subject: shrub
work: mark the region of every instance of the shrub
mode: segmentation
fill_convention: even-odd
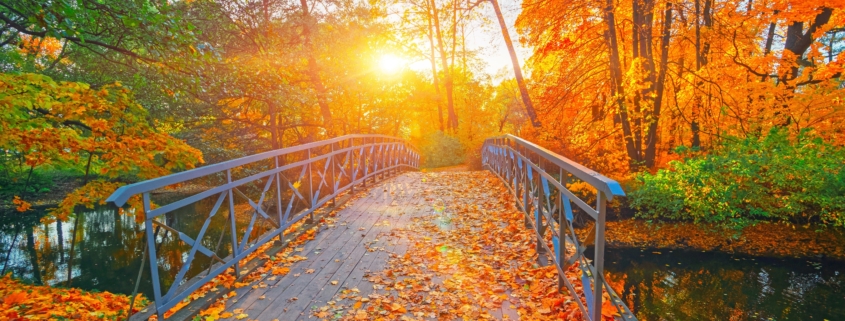
[[[845,208],[845,150],[826,142],[807,129],[791,139],[786,130],[774,128],[767,135],[742,139],[729,138],[708,154],[690,157],[683,161],[670,162],[668,168],[659,170],[655,174],[641,173],[636,177],[629,199],[639,218],[654,219],[687,220],[717,223],[736,228],[740,228],[757,220],[782,221],[797,223],[816,222],[831,226],[845,226],[845,219],[842,215]]]
[[[423,138],[423,142],[421,147],[421,151],[423,159],[423,166],[428,168],[448,166],[463,164],[465,160],[465,154],[464,149],[458,138],[450,136],[442,132],[438,131]]]

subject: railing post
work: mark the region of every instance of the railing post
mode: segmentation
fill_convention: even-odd
[[[594,311],[590,311],[592,315],[592,320],[601,320],[602,314],[602,295],[604,279],[603,265],[604,261],[605,233],[606,205],[606,196],[603,191],[597,190],[597,204],[598,216],[596,222],[595,247],[594,262],[595,272],[593,276],[594,284],[594,296],[595,298]]]
[[[562,268],[564,268],[564,263],[566,260],[566,228],[569,223],[567,219],[563,202],[563,193],[559,190],[557,195],[558,207],[558,225],[559,247],[555,249],[558,260],[557,264]],[[561,291],[565,286],[564,276],[560,274],[558,276],[558,290]],[[563,175],[563,169],[559,169],[559,181],[564,188],[566,188],[566,180]]]
[[[231,188],[228,190],[230,222],[230,227],[232,247],[232,258],[237,257],[240,253],[240,249],[237,238],[236,231],[236,219],[234,201],[233,193]],[[234,265],[235,274],[233,275],[237,278],[239,276],[240,270],[239,261],[236,261]],[[226,169],[227,179],[227,183],[232,183],[231,169]]]
[[[314,198],[313,183],[312,167],[311,158],[311,150],[309,147],[307,150],[307,154],[308,164],[307,162],[308,170],[307,168],[308,174],[309,198],[310,202],[309,209],[313,209],[316,202]],[[314,211],[312,210],[309,214],[308,223],[314,223]]]
[[[366,142],[366,138],[362,138],[362,148],[359,155],[359,169],[362,173],[362,185],[366,190],[367,184],[367,173],[369,173],[369,163],[367,160],[366,154],[369,153]]]
[[[544,235],[545,235],[546,227],[542,222],[544,217],[544,202],[545,196],[544,191],[542,185],[542,178],[537,180],[536,181],[536,185],[537,195],[535,196],[536,202],[534,211],[535,215],[535,226],[537,238],[537,242],[535,246],[535,250],[538,255],[538,262],[541,256],[546,253],[544,245],[540,242],[545,242]],[[542,176],[541,172],[538,169],[538,176]]]
[[[277,200],[276,205],[279,224],[281,231],[279,234],[279,241],[280,245],[284,245],[284,233],[286,222],[284,222],[284,210],[282,209],[281,190],[281,174],[278,172],[274,174],[276,186],[276,198]],[[279,157],[275,155],[274,159],[275,163],[275,168],[279,168]]]
[[[347,172],[349,177],[349,194],[355,194],[355,176],[359,176],[355,174],[355,139],[350,137],[349,142],[349,146],[345,146],[350,150],[346,152],[347,162],[345,163],[349,164],[349,168],[347,168]]]
[[[523,160],[523,166],[520,170],[523,175],[523,180],[522,184],[523,190],[523,209],[525,222],[524,223],[526,228],[532,228],[530,220],[530,207],[528,203],[529,190],[529,186],[531,178],[528,173],[527,167],[527,163]]]
[[[145,230],[149,256],[149,263],[156,307],[156,313],[159,320],[163,320],[163,315],[165,311],[161,311],[160,306],[165,303],[161,301],[161,289],[160,280],[158,274],[158,266],[155,242],[156,242],[154,233],[153,222],[154,218],[148,217],[151,210],[150,192],[143,193],[143,204],[146,218],[145,223]]]
[[[330,157],[328,158],[330,162],[330,166],[332,170],[331,172],[332,196],[333,194],[332,201],[332,206],[335,207],[336,205],[336,200],[337,188],[336,179],[337,181],[335,169],[336,164],[335,159],[336,161],[336,155],[334,154],[334,150],[335,142],[330,145],[331,150],[330,153]]]

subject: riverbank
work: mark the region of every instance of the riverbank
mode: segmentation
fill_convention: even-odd
[[[818,229],[812,226],[799,226],[766,222],[746,227],[741,230],[735,230],[704,223],[680,222],[658,222],[652,223],[637,219],[622,220],[607,222],[606,234],[607,246],[624,248],[677,249],[720,252],[765,257],[804,258],[825,258],[845,261],[845,230],[833,228]],[[586,234],[586,229],[580,231]]]

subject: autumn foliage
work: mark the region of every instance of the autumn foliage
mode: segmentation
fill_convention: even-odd
[[[129,297],[125,295],[115,294],[107,292],[91,292],[70,288],[54,288],[49,286],[33,285],[24,284],[7,274],[0,279],[0,319],[9,320],[16,320],[35,319],[40,320],[55,319],[88,320],[119,319],[125,316],[129,307]],[[135,313],[145,305],[146,299],[139,294],[134,309]]]
[[[155,131],[148,123],[146,110],[134,101],[129,90],[116,83],[93,89],[88,84],[69,82],[56,82],[46,76],[34,74],[1,74],[0,80],[0,130],[4,133],[0,138],[0,147],[12,152],[21,160],[26,170],[49,167],[72,168],[84,173],[86,181],[84,185],[66,197],[54,211],[56,219],[65,220],[73,213],[74,207],[78,205],[92,206],[104,202],[105,198],[122,184],[110,181],[120,177],[133,177],[137,179],[147,179],[161,176],[178,169],[191,168],[202,159],[201,152],[166,134]],[[25,209],[24,205],[19,205],[19,209]]]
[[[535,49],[529,63],[535,75],[542,75],[545,80],[537,83],[534,97],[542,107],[539,112],[545,127],[532,135],[535,141],[552,147],[603,172],[622,178],[626,171],[658,166],[680,157],[673,151],[680,146],[700,150],[716,149],[728,137],[743,138],[766,132],[773,127],[783,127],[793,136],[808,128],[814,128],[822,138],[840,145],[845,141],[842,128],[843,92],[840,79],[844,57],[838,35],[845,20],[841,9],[845,4],[837,1],[740,1],[694,0],[678,2],[652,0],[616,1],[525,1],[517,26],[522,33],[524,42]]]

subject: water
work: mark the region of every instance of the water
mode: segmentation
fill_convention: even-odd
[[[612,283],[624,284],[623,298],[641,320],[845,320],[845,262],[818,260],[759,258],[718,253],[708,253],[685,251],[659,251],[632,249],[607,249],[605,269]]]
[[[680,251],[655,253],[648,249],[607,249],[605,267],[611,282],[625,289],[621,295],[641,320],[845,320],[845,262],[817,260],[771,259],[722,254]],[[84,211],[81,217],[72,271],[74,287],[128,294],[132,292],[144,249],[144,225],[130,212],[121,214],[108,206]],[[60,285],[66,280],[72,222],[43,224],[40,220],[44,212],[29,214],[0,215],[0,268],[33,283]],[[212,198],[167,215],[168,224],[189,235],[196,235],[214,202]],[[160,238],[159,265],[166,286],[172,273],[184,264],[186,246],[175,241],[176,237]],[[214,249],[225,228],[227,212],[222,211],[213,218],[208,234],[202,241],[206,247]],[[209,263],[208,258],[198,254],[188,275],[202,273]],[[139,291],[152,298],[152,288],[149,273],[145,271]],[[229,254],[225,235],[219,254],[224,256]]]
[[[108,291],[113,293],[132,294],[145,247],[145,224],[128,210],[121,213],[110,205],[81,211],[71,272],[72,286],[88,290]],[[16,277],[31,283],[64,286],[67,278],[73,220],[62,222],[42,223],[41,218],[48,214],[44,211],[32,211],[24,214],[16,213],[0,213],[0,268],[5,273],[11,272]],[[178,241],[176,237],[161,230],[158,236],[158,264],[163,286],[169,286],[179,269],[183,266],[190,247]],[[197,236],[214,200],[204,200],[167,214],[165,218],[170,226],[191,236]],[[219,242],[221,234],[226,232],[227,213],[224,208],[214,217],[202,242],[204,246],[213,249],[220,243],[218,255],[225,257],[232,250],[227,242]],[[210,259],[198,253],[187,275],[195,275],[204,271],[210,263]],[[152,299],[153,293],[147,261],[138,291]]]

